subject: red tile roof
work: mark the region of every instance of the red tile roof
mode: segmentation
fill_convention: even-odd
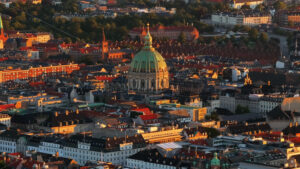
[[[100,81],[106,81],[110,82],[114,79],[118,77],[112,76],[95,76],[96,79]]]
[[[158,118],[158,115],[156,114],[151,114],[149,115],[140,115],[139,117],[144,121],[150,120],[154,120]]]
[[[8,60],[8,57],[2,57],[1,59],[0,57],[0,62],[7,60]]]
[[[0,105],[0,112],[3,111],[7,110],[8,109],[15,108],[15,104],[7,104],[3,105]]]
[[[150,110],[149,108],[134,108],[136,109],[132,109],[132,111],[141,112],[144,114],[142,115],[152,115],[153,114]]]
[[[154,27],[152,27],[150,28],[150,32],[153,31],[163,30],[168,31],[186,31],[191,32],[196,30],[196,28],[192,26],[168,26],[158,25]],[[139,32],[139,33],[143,31],[144,29],[142,27],[138,27],[131,30],[134,32]]]
[[[37,82],[32,82],[31,81],[30,86],[34,87],[41,86],[45,85],[45,82],[41,81]]]
[[[199,140],[194,140],[190,141],[191,144],[202,145],[206,145],[204,146],[208,145],[207,140],[203,139],[197,139]]]

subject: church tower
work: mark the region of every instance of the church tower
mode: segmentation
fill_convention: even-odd
[[[7,39],[7,38],[4,34],[4,29],[2,21],[2,16],[0,16],[0,32],[1,30],[0,39],[0,49],[4,49],[4,45]]]
[[[140,40],[143,41],[144,41],[144,39],[147,34],[146,30],[145,29],[143,25],[142,30],[142,31],[140,35]]]
[[[102,59],[106,59],[107,58],[108,50],[108,42],[106,40],[104,29],[102,31],[102,41],[101,45]]]

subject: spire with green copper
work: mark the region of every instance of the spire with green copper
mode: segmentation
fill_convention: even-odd
[[[0,29],[2,30],[3,29],[2,16],[0,14]]]
[[[2,15],[0,15],[0,25],[1,35],[4,35],[4,29],[2,21]]]
[[[154,48],[152,46],[152,37],[150,33],[149,23],[147,23],[147,35],[143,38],[145,39],[144,42],[144,48],[142,49],[149,50],[154,50]]]
[[[220,166],[220,160],[218,159],[218,155],[215,151],[214,156],[214,157],[211,161],[211,166]]]

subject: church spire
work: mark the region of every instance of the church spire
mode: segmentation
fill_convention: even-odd
[[[106,59],[107,57],[107,55],[109,51],[108,46],[108,42],[106,40],[104,29],[103,27],[102,32],[102,40],[101,45],[102,55],[102,59]]]
[[[147,34],[144,38],[144,49],[149,50],[153,50],[154,48],[152,46],[152,37],[150,33],[149,23],[147,23]]]
[[[0,14],[0,25],[1,35],[4,35],[4,30],[2,20],[2,16]]]

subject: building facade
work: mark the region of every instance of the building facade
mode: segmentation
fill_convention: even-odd
[[[27,151],[34,151],[51,155],[57,155],[61,157],[73,159],[78,162],[79,165],[84,165],[88,162],[92,162],[97,163],[98,161],[109,162],[115,165],[126,165],[126,158],[142,150],[144,150],[146,145],[144,140],[141,135],[137,135],[129,137],[124,138],[108,138],[98,139],[89,137],[85,137],[82,135],[74,135],[66,139],[50,137],[39,137],[35,136],[29,137],[24,137],[20,135],[15,131],[6,131],[0,134],[0,152],[12,153],[19,152],[24,153]]]
[[[240,9],[242,6],[247,5],[252,9],[254,9],[256,6],[264,3],[264,0],[232,0],[231,5],[231,7],[236,9]]]
[[[155,38],[160,39],[166,38],[169,39],[173,40],[177,40],[180,35],[180,34],[184,34],[184,35],[188,41],[195,40],[199,38],[199,33],[197,29],[195,27],[191,26],[184,26],[180,27],[174,26],[166,26],[158,25],[158,26],[150,28],[151,35]],[[129,32],[129,36],[133,39],[139,38],[140,39],[144,39],[144,35],[145,37],[147,33],[145,29],[143,28],[135,28]]]
[[[220,96],[220,108],[223,108],[228,110],[232,112],[235,112],[237,106],[239,105],[244,107],[248,107],[250,112],[253,113],[266,113],[272,110],[276,107],[282,103],[283,99],[281,96],[271,96],[273,95],[268,96],[264,96],[257,98],[247,96],[241,97],[242,96],[234,97],[230,96],[226,95],[228,96]]]
[[[286,26],[296,26],[300,25],[300,14],[299,10],[292,11],[284,10],[283,11],[279,11],[276,15],[276,21],[279,25]]]
[[[5,125],[9,128],[11,125],[11,117],[9,115],[5,114],[0,114],[0,123]]]
[[[60,65],[52,66],[41,67],[43,66],[37,67],[32,67],[26,70],[19,69],[9,70],[4,70],[0,71],[0,83],[3,83],[9,81],[21,80],[30,79],[41,79],[41,77],[45,77],[58,75],[67,74],[71,74],[73,71],[78,70],[79,70],[79,65],[77,64],[70,64],[66,65]]]
[[[182,134],[183,129],[172,129],[170,130],[161,131],[155,132],[146,133],[142,134],[142,135],[146,142],[151,143],[149,144],[158,143],[163,143],[172,142],[181,141],[182,139],[181,132]]]

